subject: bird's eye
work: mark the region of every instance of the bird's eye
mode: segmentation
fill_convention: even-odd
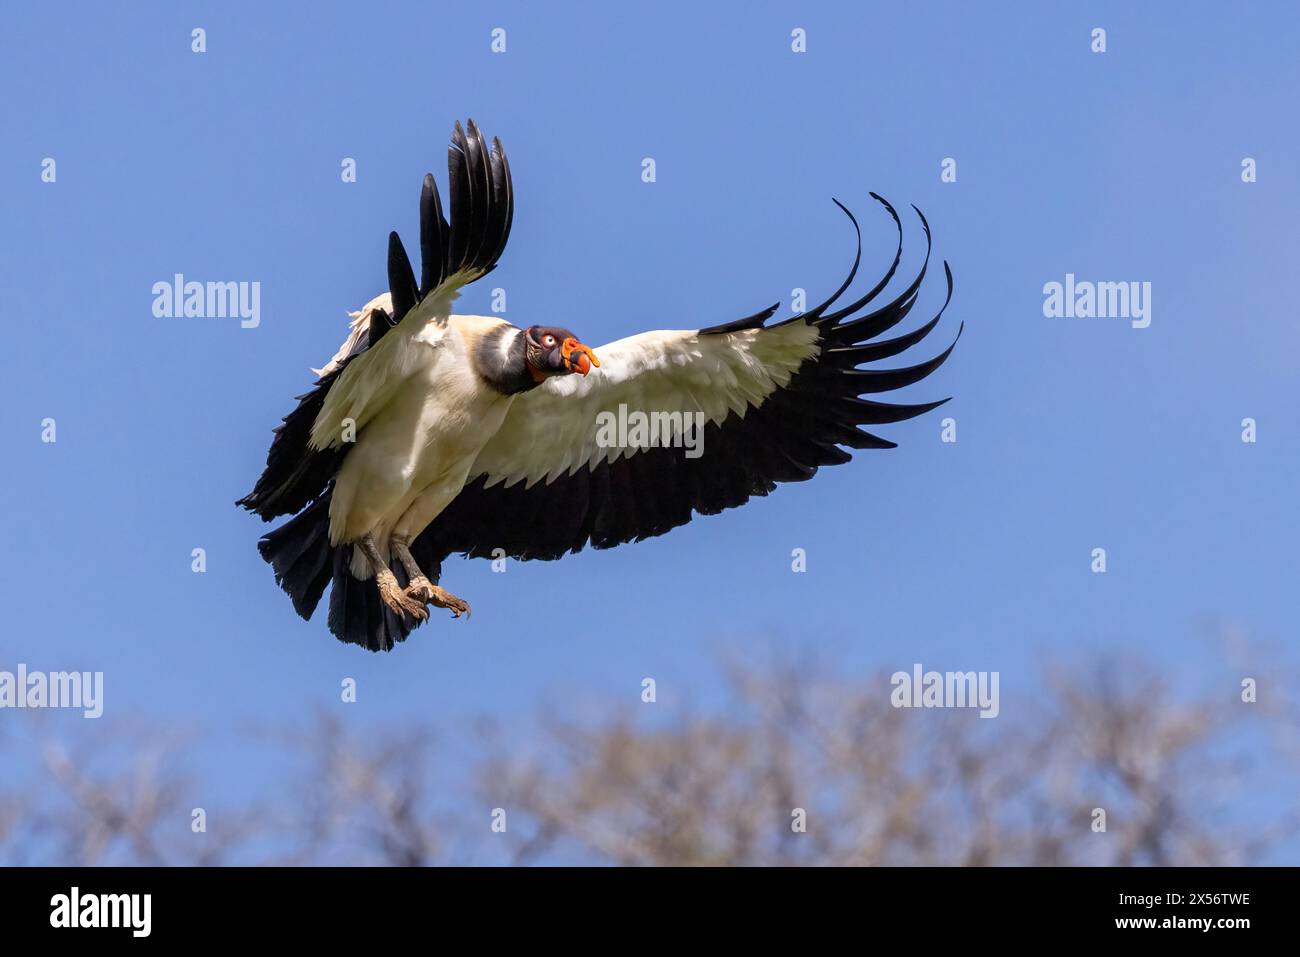
[[[544,346],[549,347],[553,347],[556,342],[554,336],[548,334],[544,336],[542,342]]]

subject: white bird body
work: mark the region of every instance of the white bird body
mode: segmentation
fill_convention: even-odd
[[[378,346],[388,346],[387,361],[360,363],[344,371],[318,418],[312,437],[320,434],[323,448],[331,430],[345,442],[347,425],[353,424],[354,442],[338,474],[330,508],[330,544],[353,541],[368,533],[387,558],[392,535],[410,542],[459,493],[476,458],[501,425],[515,398],[486,387],[471,358],[483,334],[510,325],[497,317],[440,314],[422,302]],[[371,571],[358,552],[351,563],[358,578],[365,578]]]

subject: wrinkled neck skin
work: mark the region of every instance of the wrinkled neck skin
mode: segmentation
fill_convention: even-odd
[[[515,395],[535,388],[542,381],[534,376],[527,363],[527,337],[523,330],[510,325],[504,325],[481,338],[475,350],[473,360],[478,374],[494,389],[504,395]]]

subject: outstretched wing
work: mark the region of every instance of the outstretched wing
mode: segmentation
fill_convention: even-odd
[[[433,175],[425,175],[420,201],[421,276],[418,282],[397,232],[390,233],[388,252],[389,295],[372,301],[354,323],[351,334],[310,391],[298,397],[298,405],[275,431],[265,469],[252,492],[236,503],[268,519],[297,512],[324,492],[351,446],[343,441],[345,419],[351,419],[359,431],[392,397],[411,373],[416,358],[405,342],[429,320],[448,314],[460,288],[493,270],[504,250],[513,220],[513,193],[508,161],[498,139],[489,150],[477,125],[470,119],[467,133],[457,121],[448,153],[451,223],[447,222]]]
[[[500,431],[480,453],[460,494],[414,543],[416,558],[432,565],[455,552],[488,557],[498,548],[519,559],[555,559],[588,543],[599,549],[666,533],[698,514],[713,514],[772,491],[778,483],[809,480],[820,466],[850,461],[849,449],[891,448],[895,444],[860,428],[901,421],[930,410],[943,403],[887,404],[862,397],[917,383],[944,362],[955,344],[928,361],[897,369],[859,369],[859,365],[896,356],[933,331],[944,310],[912,333],[872,342],[907,316],[915,304],[929,262],[931,230],[918,209],[927,244],[925,263],[916,278],[893,300],[871,312],[855,316],[885,289],[902,259],[902,225],[894,208],[873,193],[893,218],[899,232],[898,252],[884,277],[864,295],[838,310],[831,310],[856,277],[862,251],[857,221],[842,204],[858,235],[858,251],[848,278],[826,302],[803,314],[767,326],[777,306],[734,322],[696,331],[650,332],[596,349],[602,364],[588,375],[555,378],[516,399]],[[701,436],[677,435],[694,420],[704,422]],[[952,291],[952,273],[944,263],[948,306]]]

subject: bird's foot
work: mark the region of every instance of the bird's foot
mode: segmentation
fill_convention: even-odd
[[[427,619],[428,615],[425,603],[409,595],[407,591],[401,588],[394,574],[387,570],[382,570],[376,575],[381,600],[399,615],[405,614],[420,621]]]
[[[447,608],[453,612],[453,617],[459,617],[462,613],[469,617],[471,613],[470,605],[463,600],[438,586],[431,583],[424,575],[417,577],[410,582],[405,593],[408,599],[420,602],[422,608],[429,603],[441,608]]]

